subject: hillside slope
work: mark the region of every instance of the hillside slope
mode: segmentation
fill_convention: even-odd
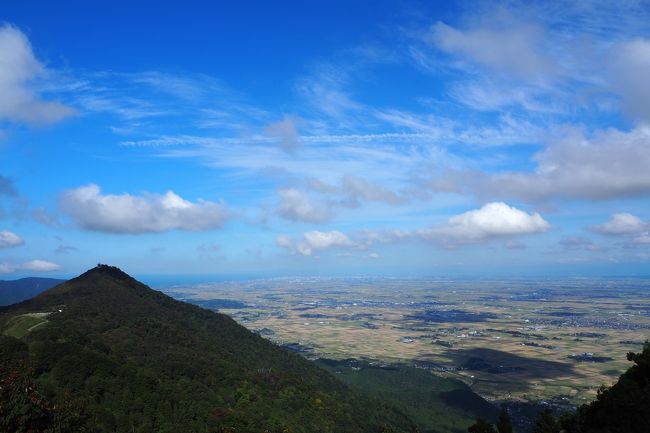
[[[356,394],[328,373],[299,356],[278,347],[240,326],[227,316],[177,301],[138,282],[115,267],[101,265],[78,277],[45,292],[35,298],[4,309],[0,321],[0,360],[2,368],[0,430],[17,429],[18,423],[35,423],[23,431],[46,431],[53,426],[62,431],[127,432],[356,432],[411,431],[414,425],[392,406]],[[6,335],[19,317],[40,317],[43,323],[21,328],[20,339]]]
[[[381,366],[353,359],[340,361],[322,359],[318,363],[335,374],[337,378],[359,392],[379,397],[384,401],[390,402],[416,422],[425,433],[440,433],[445,432],[464,433],[477,417],[495,422],[498,414],[498,409],[475,393],[465,384],[457,380],[439,377],[426,370],[400,364]]]

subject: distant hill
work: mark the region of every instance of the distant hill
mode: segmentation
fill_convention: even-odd
[[[329,373],[299,355],[277,346],[239,325],[228,316],[175,300],[140,283],[117,268],[101,265],[77,277],[46,291],[34,298],[3,309],[0,316],[0,431],[59,432],[203,432],[239,433],[246,432],[298,433],[335,432],[414,432],[414,425],[402,412],[391,405],[353,391]]]
[[[66,281],[61,279],[43,278],[35,278],[30,277],[16,280],[0,280],[0,306],[4,306],[14,304],[33,297],[44,291],[53,287]]]

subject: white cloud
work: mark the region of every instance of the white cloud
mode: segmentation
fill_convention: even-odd
[[[650,143],[650,128],[639,127],[629,132],[624,132],[614,129],[596,132],[589,139],[578,129],[565,130],[563,138],[552,142],[549,146],[534,156],[537,166],[533,172],[505,172],[493,174],[470,172],[446,173],[443,184],[448,191],[450,186],[455,184],[457,191],[470,190],[482,197],[491,198],[515,198],[529,202],[543,201],[562,198],[570,198],[599,200],[650,195]],[[431,185],[434,190],[439,189],[439,180],[435,180]]]
[[[164,195],[145,193],[142,196],[102,194],[100,189],[95,183],[63,192],[60,201],[61,210],[70,216],[81,229],[111,233],[132,234],[178,230],[200,231],[220,228],[229,215],[225,205],[200,199],[196,202],[187,201],[170,190]]]
[[[650,227],[648,223],[643,221],[638,217],[628,213],[618,213],[611,215],[608,221],[600,225],[593,227],[592,230],[600,234],[616,236],[625,235],[630,235],[642,233]]]
[[[348,247],[353,246],[353,242],[345,235],[338,231],[320,232],[322,231],[312,231],[304,233],[302,241],[297,244],[296,249],[300,254],[307,256],[311,255],[313,251],[327,249],[335,247]]]
[[[415,240],[436,242],[445,246],[455,246],[489,241],[496,238],[505,238],[505,247],[511,249],[525,248],[525,245],[513,239],[519,236],[546,232],[550,228],[550,224],[538,213],[530,214],[501,202],[494,202],[485,205],[479,209],[472,210],[449,218],[446,223],[434,225],[428,228],[412,230],[362,230],[351,238],[337,231],[325,232],[309,232],[304,234],[304,240],[295,246],[296,251],[304,255],[311,255],[314,250],[335,247],[342,247],[360,250],[366,250],[377,244],[388,243],[395,243]],[[285,248],[294,248],[290,242]]]
[[[61,266],[55,263],[43,260],[36,259],[20,264],[14,264],[6,262],[0,262],[0,274],[7,274],[22,270],[26,271],[37,272],[49,272],[59,270],[61,269]]]
[[[348,237],[342,233],[338,231],[323,232],[319,231],[311,231],[304,234],[304,240],[311,248],[318,249],[323,249],[335,246],[350,246],[352,243]]]
[[[426,230],[420,232],[423,236],[437,238],[447,242],[476,242],[498,237],[507,237],[545,232],[550,228],[550,224],[541,217],[538,213],[530,214],[500,202],[493,202],[485,205],[479,209],[473,210],[451,217],[445,225]]]
[[[8,231],[0,231],[0,248],[16,247],[24,244],[24,240],[18,235],[12,232]]]
[[[346,235],[338,231],[331,231],[327,232],[319,231],[310,231],[304,233],[301,240],[295,243],[287,236],[281,235],[276,238],[276,246],[287,249],[304,256],[311,256],[313,252],[333,248],[339,248],[354,247],[355,243]]]
[[[53,123],[73,114],[74,110],[58,102],[43,100],[33,86],[34,81],[47,75],[47,70],[35,57],[28,39],[22,32],[15,27],[6,24],[0,28],[0,96],[0,121],[21,122],[37,125]]]
[[[278,141],[281,149],[289,153],[294,152],[301,144],[298,128],[299,119],[292,116],[284,116],[284,118],[280,121],[269,124],[265,129],[266,135]]]
[[[479,27],[463,31],[449,26],[441,22],[433,26],[429,40],[442,50],[450,54],[460,56],[496,71],[509,73],[520,78],[535,78],[550,71],[552,67],[549,61],[538,49],[544,36],[542,28],[530,24],[518,23],[512,20],[508,20],[506,25],[499,28]]]
[[[295,221],[318,223],[324,222],[330,220],[332,216],[330,208],[327,203],[321,201],[317,202],[311,200],[302,192],[293,188],[279,190],[280,202],[277,208],[277,213],[284,218]]]
[[[37,272],[46,272],[53,271],[61,269],[60,265],[48,261],[35,259],[24,263],[20,267],[21,270],[25,270]]]
[[[276,245],[279,247],[283,248],[287,248],[291,247],[292,243],[291,239],[288,236],[284,235],[278,235],[276,238]]]

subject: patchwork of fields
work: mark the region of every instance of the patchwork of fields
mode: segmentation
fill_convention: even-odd
[[[643,342],[650,337],[650,280],[608,280],[604,279],[473,281],[361,278],[330,279],[297,278],[230,282],[171,287],[165,290],[176,297],[227,313],[240,323],[270,339],[314,358],[344,359],[353,358],[382,364],[401,363],[428,370],[439,376],[462,380],[481,395],[493,401],[551,401],[557,404],[578,404],[593,399],[600,384],[611,384],[628,366],[626,352],[639,350]]]

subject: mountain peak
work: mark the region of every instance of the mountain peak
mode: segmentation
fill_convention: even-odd
[[[133,278],[118,267],[100,263],[98,263],[97,266],[87,271],[83,274],[76,278],[81,278],[85,276],[104,276],[122,280],[129,279]]]

